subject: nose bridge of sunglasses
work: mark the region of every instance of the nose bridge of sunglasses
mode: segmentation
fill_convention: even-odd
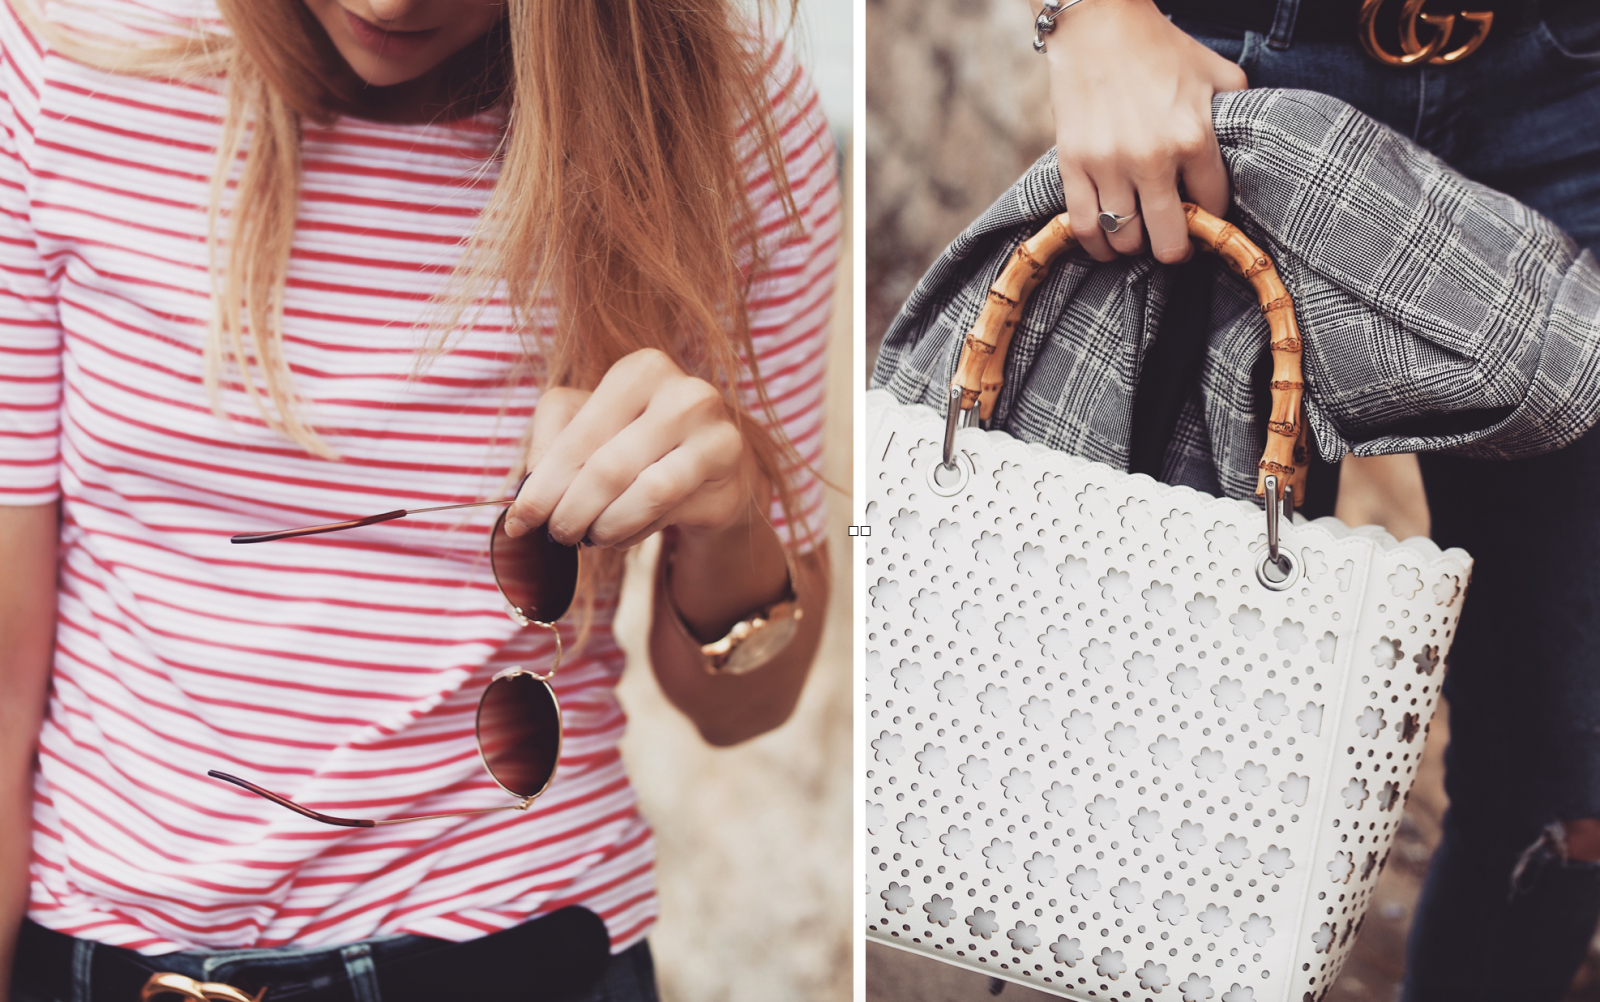
[[[490,684],[503,680],[525,675],[538,681],[547,683],[555,676],[555,667],[543,674],[521,666],[514,666],[496,673],[491,679]],[[560,641],[558,632],[555,636],[558,649],[557,663],[560,659]]]

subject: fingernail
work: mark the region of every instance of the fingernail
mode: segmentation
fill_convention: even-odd
[[[520,537],[528,531],[528,527],[525,522],[518,517],[514,516],[508,516],[505,522],[505,530],[507,535],[512,538]]]

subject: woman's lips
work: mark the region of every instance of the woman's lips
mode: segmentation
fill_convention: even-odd
[[[345,10],[347,23],[353,37],[358,44],[377,55],[402,57],[419,53],[439,34],[439,28],[410,31],[399,31],[385,30]]]

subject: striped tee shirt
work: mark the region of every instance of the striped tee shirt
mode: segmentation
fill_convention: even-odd
[[[625,720],[613,692],[624,662],[610,630],[616,582],[601,587],[592,639],[554,677],[566,734],[556,781],[531,810],[374,829],[329,828],[205,776],[213,768],[241,775],[327,814],[383,818],[501,806],[510,802],[480,765],[472,732],[476,703],[490,676],[510,665],[549,665],[550,635],[510,621],[484,558],[494,508],[425,516],[324,536],[238,548],[229,534],[500,496],[539,391],[530,379],[513,380],[520,349],[504,308],[493,308],[439,360],[417,369],[418,328],[492,188],[499,121],[492,114],[449,125],[393,125],[346,119],[304,131],[304,185],[286,297],[285,350],[308,414],[341,459],[317,460],[266,427],[239,385],[225,388],[218,418],[202,384],[208,298],[206,209],[224,106],[220,81],[161,82],[109,75],[55,56],[0,3],[0,505],[62,504],[59,604],[53,682],[36,773],[30,918],[68,934],[155,954],[182,949],[332,945],[399,931],[460,941],[575,903],[600,914],[618,951],[641,939],[654,919],[653,844],[617,752]],[[804,232],[789,227],[760,157],[747,160],[772,264],[749,294],[756,355],[784,429],[814,468],[820,463],[824,348],[840,222],[833,149],[814,91],[797,64],[775,48],[769,87]],[[95,0],[101,15],[190,24],[196,0]],[[810,529],[821,532],[821,485],[803,477],[799,493]]]

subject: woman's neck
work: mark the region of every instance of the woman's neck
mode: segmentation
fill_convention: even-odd
[[[419,78],[384,87],[375,87],[362,82],[340,58],[340,76],[354,83],[341,88],[349,97],[330,110],[355,117],[390,123],[446,122],[471,117],[503,101],[509,78],[509,55],[503,23]]]

